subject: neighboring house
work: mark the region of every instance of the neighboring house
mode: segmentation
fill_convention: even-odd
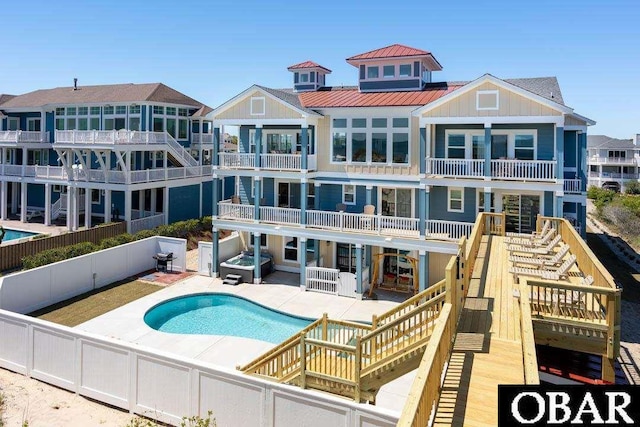
[[[37,216],[43,216],[45,225],[66,217],[66,225],[70,230],[99,221],[126,220],[131,231],[183,219],[192,218],[211,213],[211,170],[210,161],[213,144],[211,122],[204,116],[212,110],[203,104],[161,83],[83,86],[74,81],[74,86],[38,90],[18,96],[0,96],[0,219],[6,219],[11,215],[18,215],[23,222]]]
[[[640,134],[637,134],[635,139],[618,139],[612,138],[602,135],[589,135],[587,141],[589,173],[588,181],[588,185],[611,189],[622,193],[625,189],[626,185],[629,181],[637,181],[640,177],[639,173],[640,159]]]
[[[213,122],[215,139],[225,126],[240,126],[238,152],[214,155],[214,180],[237,175],[235,198],[223,201],[221,193],[214,195],[214,229],[230,229],[248,233],[244,241],[271,253],[277,269],[301,273],[301,284],[306,284],[306,265],[318,265],[353,273],[358,295],[372,270],[378,270],[377,281],[406,282],[416,277],[420,290],[442,278],[446,260],[458,250],[458,239],[469,233],[479,211],[506,212],[508,231],[530,232],[534,229],[536,214],[573,217],[575,224],[584,224],[586,176],[586,131],[595,122],[579,115],[565,104],[556,78],[552,77],[501,80],[488,73],[471,82],[439,82],[433,77],[442,67],[431,52],[395,44],[348,58],[359,85],[351,87],[333,87],[326,85],[330,70],[310,60],[290,67],[293,89],[274,89],[254,84],[207,115]],[[219,274],[216,243],[214,237],[213,274]]]

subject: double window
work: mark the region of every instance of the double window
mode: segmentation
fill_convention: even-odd
[[[333,127],[332,150],[331,157],[333,162],[340,163],[362,163],[371,164],[375,163],[392,164],[409,164],[409,118],[335,118],[332,123]]]

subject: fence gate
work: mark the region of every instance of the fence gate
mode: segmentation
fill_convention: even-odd
[[[356,297],[357,285],[356,279],[356,275],[352,273],[348,272],[340,272],[338,279],[337,293],[339,296],[352,297],[352,298]]]

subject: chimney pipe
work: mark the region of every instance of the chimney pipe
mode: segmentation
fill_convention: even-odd
[[[77,85],[78,79],[76,78],[73,79],[74,83],[74,87],[73,89],[74,91],[78,89]]]

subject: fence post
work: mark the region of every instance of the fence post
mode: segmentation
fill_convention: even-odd
[[[326,313],[323,313],[322,322],[322,339],[323,341],[327,341],[328,339],[328,313],[324,312]]]
[[[306,351],[305,334],[303,331],[300,335],[300,386],[303,390],[306,388]]]
[[[360,403],[361,387],[360,375],[361,367],[361,357],[362,353],[361,346],[361,337],[359,334],[356,338],[355,351],[355,357],[354,364],[355,362],[354,371],[355,389],[354,398],[355,402]]]

